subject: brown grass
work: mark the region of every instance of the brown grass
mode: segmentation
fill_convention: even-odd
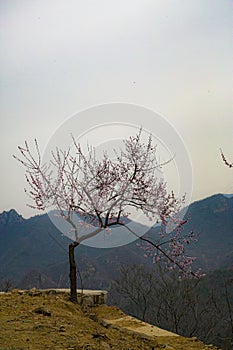
[[[155,350],[159,349],[172,350],[198,350],[217,349],[213,347],[206,347],[200,342],[195,339],[188,339],[181,337],[156,337],[149,339],[124,330],[112,328],[104,324],[103,319],[113,319],[120,318],[124,316],[123,312],[116,307],[101,306],[95,307],[83,308],[79,305],[75,305],[68,300],[68,295],[62,294],[43,294],[35,292],[24,292],[16,291],[0,294],[0,350],[42,350],[46,349],[57,350],[95,350],[93,349],[106,350],[116,349],[123,350]]]

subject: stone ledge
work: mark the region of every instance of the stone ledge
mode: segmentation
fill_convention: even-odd
[[[126,315],[122,317],[115,319],[103,319],[102,321],[108,329],[108,327],[119,329],[123,329],[138,335],[143,336],[148,339],[150,339],[156,337],[179,337],[179,335],[175,333],[168,331],[142,321],[131,316]]]
[[[93,290],[79,289],[77,290],[78,298],[78,302],[87,306],[102,305],[106,305],[107,303],[107,294],[108,292],[104,290]],[[34,296],[48,294],[69,294],[71,290],[67,289],[61,289],[63,288],[54,289],[56,288],[43,289],[39,289],[33,288],[29,290],[20,290],[16,289],[9,292],[0,292],[0,294],[10,293],[27,294]]]
[[[78,298],[78,302],[83,303],[88,306],[97,305],[106,305],[107,303],[107,296],[108,292],[104,290],[99,290],[79,289],[77,290]],[[52,293],[58,294],[61,293],[70,293],[70,289],[42,289],[38,290],[44,293],[44,292],[49,294]]]

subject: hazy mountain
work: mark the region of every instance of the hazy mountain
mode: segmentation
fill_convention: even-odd
[[[194,203],[190,205],[188,213],[190,219],[185,227],[185,231],[192,230],[199,235],[198,243],[190,247],[192,254],[197,257],[197,264],[201,266],[205,270],[224,268],[233,268],[233,197],[219,194]]]
[[[68,286],[68,245],[70,241],[67,237],[62,236],[60,232],[51,222],[47,215],[36,216],[29,219],[24,219],[14,209],[0,214],[0,280],[10,279],[20,287],[29,287],[33,284],[37,287],[62,286]],[[232,267],[233,257],[233,197],[218,194],[202,200],[192,203],[189,208],[187,215],[189,220],[185,227],[185,231],[193,230],[200,235],[198,242],[189,248],[189,254],[197,257],[196,265],[201,267],[205,270],[211,270]],[[111,249],[101,249],[79,246],[76,250],[78,266],[81,272],[85,288],[91,287],[100,288],[108,286],[109,282],[116,277],[120,265],[136,263],[151,264],[151,260],[144,258],[143,253],[134,242],[125,246]],[[152,238],[155,233],[156,229],[151,229],[148,233]]]
[[[7,212],[8,211],[2,211],[4,212],[0,214],[0,233],[2,229],[9,224],[9,225],[17,223],[22,223],[24,220],[24,218],[15,211],[17,210],[11,209],[11,210]]]

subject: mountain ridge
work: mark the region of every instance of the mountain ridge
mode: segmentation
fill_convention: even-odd
[[[0,280],[9,278],[21,287],[45,287],[68,286],[68,247],[70,239],[62,235],[50,220],[47,214],[36,215],[26,220],[13,209],[8,212],[4,211],[0,216]],[[228,198],[222,194],[216,194],[201,200],[193,202],[189,207],[186,215],[191,217],[185,227],[187,231],[193,230],[200,234],[199,242],[186,250],[193,256],[197,256],[196,266],[206,270],[212,270],[220,268],[231,268],[233,261],[233,197]],[[151,265],[151,261],[145,258],[141,250],[134,242],[125,246],[114,248],[93,248],[82,245],[79,246],[76,252],[78,267],[81,271],[85,288],[107,288],[112,278],[117,276],[120,266],[134,263]],[[155,234],[155,229],[151,228],[148,235]]]
[[[40,214],[32,215],[32,216],[28,218],[24,218],[23,215],[17,212],[16,209],[12,208],[8,210],[2,210],[4,211],[0,213],[0,223],[3,217],[5,217],[13,215],[13,217],[18,218],[22,222],[26,220],[29,220],[33,218],[38,217],[46,216],[48,214]],[[196,203],[201,203],[211,199],[211,198],[224,197],[228,199],[229,199],[233,198],[233,194],[230,194],[219,193],[197,200],[194,201],[188,205],[185,209],[190,207],[191,206],[196,205]]]

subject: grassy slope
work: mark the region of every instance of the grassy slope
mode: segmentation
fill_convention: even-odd
[[[106,350],[114,349],[125,350],[153,350],[161,349],[174,350],[192,350],[217,349],[214,347],[207,347],[195,339],[188,339],[181,337],[159,337],[149,340],[122,330],[104,327],[100,320],[122,317],[123,313],[117,307],[100,306],[96,307],[82,308],[78,305],[72,304],[66,295],[39,295],[35,292],[21,294],[17,291],[13,291],[4,294],[0,294],[0,350],[24,350],[59,349],[76,350],[80,349],[91,350],[97,349]],[[34,311],[39,307],[43,311],[49,311],[51,315],[38,314]]]

